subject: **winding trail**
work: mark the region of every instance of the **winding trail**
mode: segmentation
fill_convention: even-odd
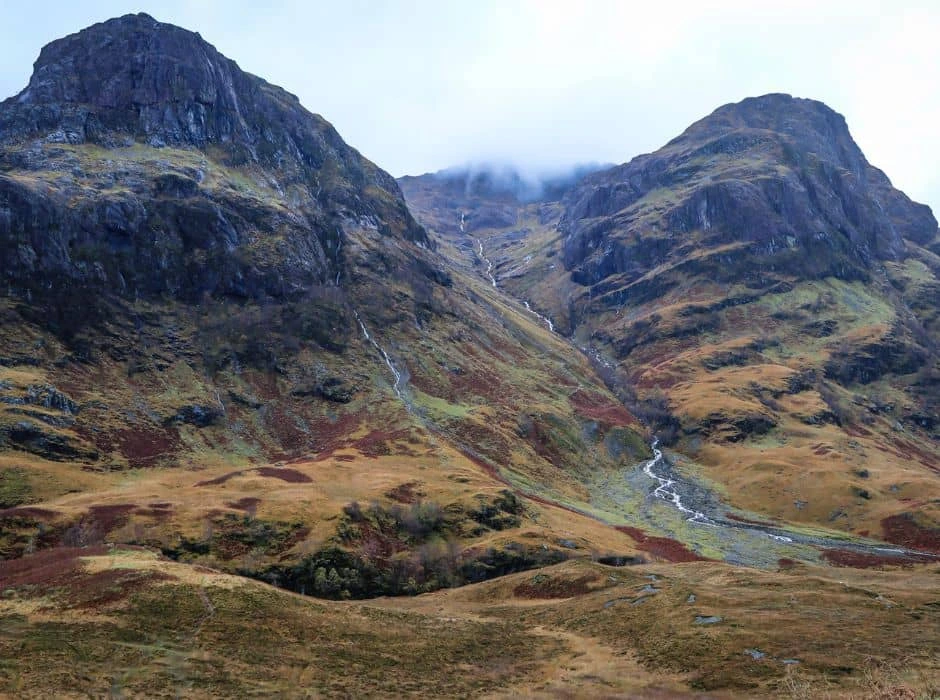
[[[216,611],[207,593],[204,583],[199,589],[198,593],[201,601],[206,611],[206,615],[200,619],[191,635],[194,642],[205,626],[215,615]]]

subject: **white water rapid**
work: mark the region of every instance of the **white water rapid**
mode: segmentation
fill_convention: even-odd
[[[354,312],[355,317],[361,328],[364,337],[381,355],[394,378],[393,388],[399,400],[406,404],[401,388],[402,380],[402,374],[392,361],[389,355],[370,334],[360,317],[357,311]]]
[[[663,459],[662,451],[658,449],[658,439],[654,439],[651,445],[655,457],[644,464],[643,471],[659,484],[653,492],[653,495],[671,502],[679,511],[688,516],[687,521],[708,524],[713,524],[703,513],[689,508],[684,505],[678,492],[672,488],[676,483],[672,480],[661,476],[654,472],[654,468],[662,463]]]
[[[492,273],[494,266],[492,262],[485,256],[482,239],[477,238],[475,240],[478,246],[478,255],[482,261],[487,265],[485,273],[494,289],[498,289],[497,281]]]
[[[548,328],[551,332],[555,332],[554,324],[551,319],[543,315],[532,309],[528,301],[524,300],[522,302],[527,311],[529,312],[545,323]]]

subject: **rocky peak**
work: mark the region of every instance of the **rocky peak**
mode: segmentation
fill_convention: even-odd
[[[47,140],[74,144],[91,143],[112,147],[142,142],[150,146],[214,147],[227,165],[256,164],[276,174],[278,184],[309,183],[319,199],[329,200],[334,208],[355,211],[368,198],[361,195],[369,186],[386,193],[385,200],[397,200],[395,218],[405,218],[404,237],[430,245],[425,232],[408,216],[395,180],[348,146],[325,119],[304,109],[295,95],[245,72],[195,32],[157,21],[145,13],[113,18],[51,43],[42,49],[28,85],[22,92],[0,104],[0,141],[14,142],[38,136]],[[382,218],[383,213],[372,211],[372,218]]]
[[[43,47],[27,88],[0,104],[0,245],[13,253],[0,261],[0,272],[12,293],[28,298],[52,297],[55,305],[81,287],[132,298],[166,295],[189,300],[209,295],[259,299],[297,297],[313,287],[341,285],[370,265],[408,277],[406,268],[434,244],[408,211],[396,180],[348,146],[325,119],[306,110],[294,95],[244,71],[195,33],[140,14],[111,19]]]
[[[905,239],[922,245],[936,237],[938,224],[928,207],[915,203],[893,187],[883,172],[870,165],[852,138],[843,117],[820,102],[773,93],[724,106],[696,123],[656,152],[589,177],[567,195],[560,227],[565,234],[565,262],[577,280],[591,285],[615,273],[641,274],[646,267],[682,245],[747,245],[751,269],[864,279],[877,261],[896,260],[905,255]]]
[[[72,102],[112,108],[123,107],[128,100],[138,104],[187,101],[212,104],[220,100],[234,107],[233,73],[240,73],[236,64],[220,54],[198,34],[172,25],[159,22],[148,15],[141,13],[108,20],[52,42],[42,49],[29,84],[15,99],[22,103]]]
[[[789,141],[799,151],[816,154],[820,158],[839,165],[859,175],[869,164],[851,136],[844,117],[823,103],[812,99],[795,98],[787,94],[773,93],[722,106],[709,115],[688,127],[681,135],[669,143],[667,147],[685,144],[707,142],[734,134],[740,135],[764,131]]]
[[[104,124],[147,136],[153,142],[205,144],[210,141],[252,141],[251,112],[262,106],[265,90],[285,108],[302,109],[295,97],[241,71],[235,62],[223,56],[197,33],[158,21],[143,13],[108,20],[48,44],[42,50],[27,88],[6,102],[24,105],[80,105],[86,118],[96,114]],[[101,131],[87,121],[72,133],[73,140],[96,140]]]

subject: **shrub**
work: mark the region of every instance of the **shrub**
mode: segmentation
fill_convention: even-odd
[[[482,502],[476,509],[468,513],[470,518],[484,526],[496,530],[503,530],[517,527],[521,524],[521,520],[518,516],[524,512],[524,507],[513,492],[504,489],[491,503]],[[486,499],[482,495],[477,498]]]

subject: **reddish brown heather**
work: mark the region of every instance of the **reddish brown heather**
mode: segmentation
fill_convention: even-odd
[[[230,507],[237,510],[242,510],[248,512],[255,510],[261,502],[261,499],[254,497],[244,497],[236,501],[225,503]]]
[[[904,513],[885,518],[881,522],[885,540],[892,543],[919,550],[940,554],[940,528],[929,528],[921,525],[916,522],[913,515],[909,513]]]
[[[599,393],[579,389],[569,396],[569,402],[578,413],[584,416],[603,423],[614,426],[626,426],[635,425],[639,422],[620,404]]]
[[[115,431],[113,437],[120,451],[127,459],[131,467],[146,467],[155,466],[162,460],[171,458],[183,447],[178,432],[172,428],[152,427],[148,429],[123,429]]]
[[[109,550],[105,545],[83,548],[72,548],[60,547],[48,549],[13,560],[0,561],[0,589],[39,585],[50,586],[66,581],[80,566],[80,557],[107,554]]]
[[[194,486],[205,486],[220,485],[235,477],[244,473],[248,470],[240,470],[227,473],[213,479],[197,482]]]
[[[899,449],[893,454],[907,461],[917,461],[932,471],[940,474],[940,465],[935,456],[925,451],[910,441],[909,440],[895,439],[892,444]]]
[[[353,443],[356,448],[365,456],[373,458],[389,454],[390,450],[389,443],[394,441],[407,439],[410,435],[410,430],[385,431],[377,430],[372,430],[366,435]]]
[[[650,536],[638,528],[626,526],[618,526],[616,529],[627,534],[637,542],[637,546],[642,550],[671,562],[709,561],[709,559],[701,556],[690,550],[680,542],[670,538]]]
[[[268,432],[283,449],[286,455],[292,456],[309,447],[311,440],[311,435],[316,435],[316,432],[309,433],[299,427],[295,419],[295,414],[282,404],[274,403],[268,406],[265,422],[265,427]]]
[[[30,506],[24,506],[22,507],[16,507],[0,510],[0,518],[14,517],[29,518],[34,518],[44,520],[51,520],[58,516],[58,512],[42,508]]]
[[[823,552],[823,558],[835,566],[855,568],[875,568],[887,566],[908,566],[918,563],[926,563],[930,561],[929,557],[907,556],[894,556],[878,555],[847,550],[830,549]]]
[[[117,527],[126,523],[130,512],[134,511],[138,506],[135,504],[115,504],[113,505],[102,505],[90,507],[88,515],[81,519],[87,524],[93,526],[101,533],[105,534]]]
[[[74,608],[99,610],[108,605],[125,599],[130,593],[144,588],[156,581],[166,581],[177,580],[174,576],[158,571],[144,571],[124,569],[108,569],[91,574],[75,573],[76,582],[68,588],[68,602]]]
[[[282,467],[261,467],[255,470],[260,476],[274,478],[289,483],[311,483],[312,479],[306,475],[293,469]]]
[[[420,485],[421,482],[413,481],[407,483],[401,484],[393,488],[385,494],[386,497],[399,503],[408,504],[415,503],[427,494],[415,488]]]

